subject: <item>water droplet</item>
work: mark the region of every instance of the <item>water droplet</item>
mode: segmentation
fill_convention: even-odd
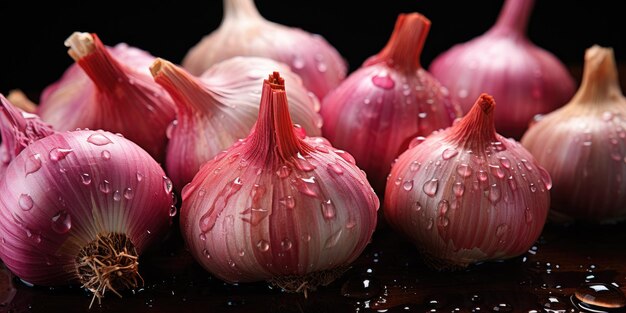
[[[296,182],[296,187],[300,193],[312,197],[317,197],[319,194],[319,188],[315,180],[315,177],[311,177],[307,178],[300,178],[294,182]]]
[[[201,233],[199,236],[200,240],[202,241],[206,241],[207,237],[206,239],[206,235],[205,233]]]
[[[446,200],[441,200],[438,205],[438,210],[440,215],[444,215],[448,212],[450,205],[449,207],[449,202]]]
[[[324,63],[321,62],[317,64],[317,70],[322,73],[326,72],[327,70],[327,65]]]
[[[608,121],[612,120],[614,116],[612,112],[608,111],[605,111],[602,116],[602,117],[604,121]]]
[[[287,238],[286,238],[281,241],[281,247],[283,251],[286,251],[291,249],[293,245],[291,240],[290,240]]]
[[[444,150],[442,154],[442,158],[445,160],[448,160],[453,157],[457,155],[458,153],[458,151],[454,149],[449,148],[449,149]]]
[[[510,227],[506,224],[500,224],[496,229],[496,236],[499,238],[506,234],[508,232],[509,228]]]
[[[421,165],[421,163],[416,160],[412,162],[411,161],[410,167],[409,167],[411,171],[415,172],[415,171],[419,170],[419,169]]]
[[[177,209],[175,205],[171,205],[170,207],[169,214],[170,217],[174,217],[177,213]]]
[[[88,185],[91,184],[92,180],[90,175],[88,173],[84,173],[82,174],[81,175],[81,181],[84,185]]]
[[[356,161],[353,156],[349,153],[343,150],[335,150],[334,152],[346,161],[352,164],[356,164]]]
[[[512,191],[516,191],[517,187],[517,184],[514,179],[513,176],[509,176],[508,178],[508,182],[509,186],[510,187]]]
[[[255,226],[261,223],[261,221],[268,217],[270,215],[270,211],[265,209],[257,208],[248,208],[240,213],[244,217],[241,217],[242,221],[249,223],[253,226]]]
[[[206,258],[209,259],[211,258],[211,256],[208,250],[207,249],[203,249],[203,253]]]
[[[505,173],[504,172],[500,167],[501,166],[493,165],[489,165],[490,170],[492,174],[493,175],[498,178],[501,179],[505,177]]]
[[[116,201],[120,201],[122,196],[119,190],[115,190],[113,194],[113,200]]]
[[[529,162],[525,159],[521,159],[521,162],[528,171],[532,171],[533,168],[532,167],[530,163],[531,162]]]
[[[279,200],[282,205],[283,205],[289,209],[293,209],[294,208],[296,204],[295,200],[293,196],[287,196],[285,197],[284,197]]]
[[[493,312],[513,312],[513,308],[512,305],[505,303],[502,303],[495,305],[492,309]]]
[[[417,201],[416,201],[413,206],[414,211],[416,212],[420,212],[422,209],[421,203]]]
[[[327,249],[331,248],[336,246],[339,241],[339,237],[340,238],[342,233],[342,229],[340,229],[337,231],[329,236],[325,243],[324,247]]]
[[[457,167],[457,172],[461,177],[465,177],[466,178],[472,175],[473,172],[471,168],[468,164],[459,164]]]
[[[456,182],[453,186],[453,191],[455,195],[455,196],[459,197],[463,196],[465,188],[463,183],[461,182]]]
[[[334,205],[331,201],[330,199],[326,201],[321,203],[321,210],[324,218],[327,219],[333,219],[336,215],[336,210]]]
[[[525,219],[526,223],[528,223],[532,222],[533,218],[532,211],[531,213],[530,208],[527,207],[525,210]]]
[[[125,189],[123,194],[124,198],[129,200],[133,198],[134,194],[134,190],[133,192],[132,188],[129,187]]]
[[[329,171],[330,171],[338,175],[342,175],[344,173],[343,168],[340,164],[335,162],[332,162],[327,165]]]
[[[535,192],[537,191],[537,187],[533,184],[535,183],[530,183],[529,185],[530,191],[534,193]]]
[[[494,204],[498,202],[500,200],[501,196],[501,191],[497,184],[492,184],[490,187],[488,194],[488,198],[490,202]]]
[[[445,228],[446,227],[449,225],[449,219],[445,216],[439,216],[438,221],[438,226],[441,227]]]
[[[323,145],[318,145],[314,147],[316,148],[315,149],[320,152],[324,153],[328,153],[330,152],[328,148],[329,147],[327,147]]]
[[[577,288],[574,294],[577,299],[586,304],[592,306],[605,309],[616,309],[626,307],[626,297],[622,291],[616,286],[612,284],[600,283],[589,283]]]
[[[299,56],[296,56],[293,60],[292,64],[294,69],[298,69],[299,70],[304,68],[305,64],[304,60]]]
[[[169,139],[171,139],[173,135],[175,129],[178,124],[178,121],[176,120],[174,120],[167,126],[166,131],[166,137]]]
[[[370,299],[378,295],[382,290],[379,280],[374,277],[370,275],[358,275],[350,278],[344,282],[341,288],[341,292],[344,297],[361,300],[365,300]]]
[[[144,179],[144,175],[142,173],[138,172],[136,174],[136,178],[138,182],[140,182]]]
[[[538,170],[542,181],[546,189],[549,190],[552,188],[552,180],[549,174],[544,168],[540,167],[538,167]]]
[[[374,85],[383,89],[389,90],[393,88],[394,88],[395,84],[394,80],[390,77],[386,71],[382,71],[382,72],[372,77],[372,82]]]
[[[244,250],[240,250],[238,253],[239,256],[241,257],[245,256],[245,251]]]
[[[468,95],[468,91],[466,89],[462,89],[458,91],[458,97],[464,99],[462,98],[466,98]]]
[[[413,189],[413,180],[408,180],[410,181],[405,181],[403,184],[403,189],[407,191],[409,191]]]
[[[265,240],[262,239],[257,242],[257,245],[256,245],[259,250],[263,252],[267,252],[268,251],[270,247],[269,243]]]
[[[23,210],[26,211],[28,211],[32,209],[34,205],[34,202],[30,195],[26,194],[21,194],[18,200],[19,207]]]
[[[425,183],[423,186],[423,190],[425,194],[431,197],[432,197],[437,193],[438,187],[438,179],[433,178]]]
[[[285,165],[282,165],[277,171],[276,173],[279,178],[286,178],[289,176],[291,172],[291,168]]]
[[[105,150],[101,152],[101,155],[102,159],[106,160],[110,160],[111,158],[111,153],[107,150]]]
[[[52,229],[56,232],[60,234],[62,234],[66,233],[70,230],[71,226],[71,216],[65,211],[59,211],[57,214],[52,217]]]
[[[30,156],[29,156],[25,163],[25,169],[26,175],[31,174],[37,171],[41,168],[42,164],[41,162],[41,158],[40,154],[34,154]]]
[[[413,148],[425,141],[426,138],[422,136],[418,136],[411,140],[409,144],[409,149],[412,148]]]
[[[431,230],[433,228],[434,222],[433,218],[429,218],[427,222],[426,228],[428,229],[426,230]]]
[[[99,188],[99,189],[102,193],[106,194],[110,193],[111,190],[109,181],[105,180],[104,180],[100,183]]]
[[[509,169],[511,168],[511,164],[510,160],[505,157],[500,157],[502,158],[499,158],[500,163],[504,168]]]
[[[356,225],[356,219],[355,221],[352,217],[347,221],[346,225],[346,229],[351,229],[355,227]]]
[[[112,142],[109,138],[102,134],[98,133],[90,135],[87,139],[87,142],[97,146],[103,146],[109,144],[113,143]]]
[[[65,159],[67,155],[71,153],[74,150],[70,149],[55,148],[49,151],[49,159],[53,161],[59,161]]]
[[[488,180],[488,176],[486,172],[482,170],[479,170],[477,175],[478,179],[480,182],[484,182]]]
[[[171,193],[173,188],[173,184],[171,180],[166,176],[163,176],[164,188],[164,189],[167,195]]]
[[[298,152],[297,156],[296,161],[297,164],[299,169],[305,172],[309,172],[315,170],[316,168],[316,166],[312,164],[302,155]]]

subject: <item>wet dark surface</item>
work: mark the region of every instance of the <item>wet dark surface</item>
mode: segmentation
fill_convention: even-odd
[[[223,283],[200,268],[183,248],[179,237],[171,237],[166,244],[141,258],[140,269],[145,280],[144,288],[123,293],[123,299],[110,294],[99,304],[95,303],[90,312],[626,312],[623,307],[626,288],[626,223],[616,225],[594,226],[565,226],[547,225],[541,237],[531,249],[523,255],[506,261],[483,263],[462,271],[452,272],[439,272],[429,269],[411,244],[405,241],[384,225],[377,230],[372,242],[348,272],[332,284],[309,293],[307,299],[301,294],[285,293],[264,283],[232,285]],[[14,277],[13,284],[16,292],[0,308],[0,312],[87,312],[91,299],[88,293],[77,286],[52,288],[29,287]],[[0,280],[0,291],[10,295],[6,280]]]

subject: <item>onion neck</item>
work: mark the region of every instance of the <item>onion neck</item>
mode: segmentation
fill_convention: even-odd
[[[490,31],[493,34],[507,34],[505,35],[515,34],[521,36],[525,36],[527,29],[530,16],[534,6],[534,0],[506,0],[501,10],[497,21]]]
[[[421,68],[420,58],[431,24],[430,20],[418,13],[412,13],[408,14],[400,14],[397,19],[393,33],[386,46],[376,55],[365,61],[364,66],[368,66],[382,62],[386,62],[391,66],[412,71]]]
[[[249,148],[252,153],[260,153],[269,156],[274,150],[281,159],[286,161],[296,157],[298,153],[305,153],[312,151],[312,147],[305,143],[296,136],[288,108],[287,96],[285,90],[284,79],[280,76],[278,72],[274,72],[268,79],[264,81],[261,98],[259,116],[249,138],[250,142]]]
[[[447,139],[455,142],[469,149],[477,149],[481,151],[480,147],[497,140],[494,119],[495,101],[493,97],[487,94],[483,93],[479,97],[468,113],[462,119],[458,124],[454,125]]]
[[[129,78],[124,69],[123,65],[118,62],[109,52],[100,40],[96,34],[83,33],[75,32],[66,40],[65,45],[69,47],[68,53],[84,71],[99,90],[108,94],[115,95],[119,93],[118,89],[124,82],[128,84]]]
[[[222,105],[203,85],[198,78],[193,76],[183,69],[164,59],[158,58],[153,62],[150,68],[151,73],[156,83],[160,85],[169,93],[177,107],[177,114],[180,115],[194,116],[200,113],[207,115],[212,114],[212,109]]]
[[[595,45],[585,51],[585,61],[581,86],[570,102],[572,105],[576,105],[590,103],[614,103],[624,98],[619,84],[618,75],[613,49]]]
[[[223,22],[234,20],[262,20],[263,18],[258,11],[254,3],[254,0],[223,0],[224,12],[224,17]]]
[[[42,121],[37,115],[24,112],[16,107],[0,93],[0,131],[1,145],[5,148],[11,160],[15,157],[28,145],[40,139],[54,134],[52,127]]]

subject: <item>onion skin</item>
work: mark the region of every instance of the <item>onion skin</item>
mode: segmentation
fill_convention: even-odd
[[[75,33],[67,40],[66,45],[70,46],[69,53],[77,62],[68,68],[59,81],[49,86],[43,91],[37,113],[58,131],[73,130],[77,128],[102,129],[116,133],[120,133],[146,150],[159,162],[164,161],[167,140],[166,129],[175,116],[174,103],[165,90],[155,83],[148,69],[155,58],[143,51],[121,43],[114,48],[105,47],[96,34]]]
[[[0,179],[2,179],[7,168],[12,160],[28,145],[40,139],[55,133],[51,126],[43,122],[37,115],[26,112],[15,106],[6,98],[0,93]]]
[[[626,154],[626,99],[623,95],[619,84],[613,49],[595,45],[586,50],[582,84],[573,98],[562,108],[544,116],[525,133],[521,142],[536,158],[552,176],[554,183],[551,219],[555,222],[568,222],[599,223],[623,220],[626,215],[626,165],[624,161]]]
[[[348,68],[347,63],[336,49],[321,36],[310,33],[298,28],[289,27],[266,20],[259,13],[254,4],[254,0],[224,0],[224,17],[220,26],[202,39],[192,47],[182,61],[182,65],[194,75],[199,75],[215,64],[235,56],[253,56],[270,58],[289,65],[293,71],[301,77],[305,86],[320,99],[337,86],[345,78]]]
[[[346,152],[333,148],[324,138],[299,136],[292,126],[282,80],[276,72],[264,83],[258,121],[249,136],[203,166],[193,180],[182,192],[181,230],[186,243],[196,260],[207,270],[222,280],[229,282],[278,281],[301,278],[301,289],[315,289],[305,277],[315,277],[316,273],[331,271],[346,267],[359,256],[370,240],[376,225],[379,201],[363,174]]]
[[[95,240],[99,234],[118,233],[126,235],[140,254],[147,248],[163,239],[171,224],[172,195],[162,169],[145,151],[129,140],[105,131],[70,131],[48,136],[29,145],[9,165],[4,178],[0,182],[0,233],[0,257],[9,269],[20,278],[33,284],[48,286],[82,283],[77,270],[77,257],[81,249]]]
[[[417,13],[399,15],[394,31],[386,47],[378,54],[369,58],[360,69],[349,75],[347,79],[324,99],[321,112],[324,121],[323,134],[332,144],[351,153],[355,158],[359,167],[365,170],[371,183],[378,194],[383,194],[387,177],[394,159],[407,148],[409,140],[416,136],[426,136],[437,130],[450,126],[455,118],[460,117],[460,110],[447,94],[447,90],[420,65],[419,57],[430,26],[430,21],[425,17]]]
[[[157,59],[151,67],[155,81],[168,91],[177,106],[177,119],[167,132],[169,140],[167,148],[166,169],[177,190],[181,190],[183,186],[191,181],[201,165],[234,144],[237,140],[247,137],[258,116],[260,97],[259,86],[263,84],[264,74],[279,70],[290,83],[287,91],[292,119],[297,123],[311,136],[321,136],[322,117],[318,114],[320,104],[316,97],[303,86],[299,77],[285,65],[269,59],[254,57],[234,57],[213,66],[199,77],[194,77],[185,70],[165,60]]]
[[[391,172],[385,193],[384,215],[390,226],[411,241],[434,268],[461,268],[483,261],[508,259],[525,253],[539,236],[545,223],[550,202],[550,176],[518,142],[503,137],[495,132],[494,123],[495,100],[484,93],[466,116],[452,127],[436,132],[424,139],[414,141],[409,149],[400,155]]]
[[[449,89],[451,95],[460,105],[465,114],[469,111],[475,99],[483,92],[491,94],[502,104],[496,113],[496,128],[504,137],[512,137],[519,140],[535,115],[548,113],[564,105],[575,92],[575,81],[567,69],[558,58],[551,53],[533,44],[526,36],[528,20],[534,4],[534,0],[506,0],[497,22],[488,32],[469,41],[455,45],[435,58],[429,66],[429,71],[445,86]]]

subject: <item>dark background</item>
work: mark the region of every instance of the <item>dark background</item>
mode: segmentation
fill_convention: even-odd
[[[146,50],[154,55],[179,63],[189,48],[196,44],[202,37],[217,28],[222,18],[222,0],[191,1],[185,0],[146,3],[127,1],[62,1],[52,6],[37,4],[32,1],[11,1],[1,0],[0,5],[0,92],[6,94],[10,89],[19,88],[36,97],[45,86],[57,80],[72,61],[63,42],[73,31],[96,32],[105,44],[112,45],[122,42]],[[269,20],[286,25],[295,26],[323,36],[348,60],[352,72],[369,56],[378,52],[385,44],[392,30],[398,14],[415,11],[423,14],[433,22],[422,56],[422,64],[427,67],[434,57],[457,43],[465,41],[483,33],[494,23],[503,2],[499,0],[461,1],[426,0],[374,0],[368,1],[310,0],[256,0],[257,6],[262,15]],[[528,36],[536,44],[552,52],[568,65],[581,65],[584,50],[594,44],[614,47],[618,62],[626,62],[626,19],[621,12],[622,1],[608,0],[585,1],[537,0],[529,24]]]

